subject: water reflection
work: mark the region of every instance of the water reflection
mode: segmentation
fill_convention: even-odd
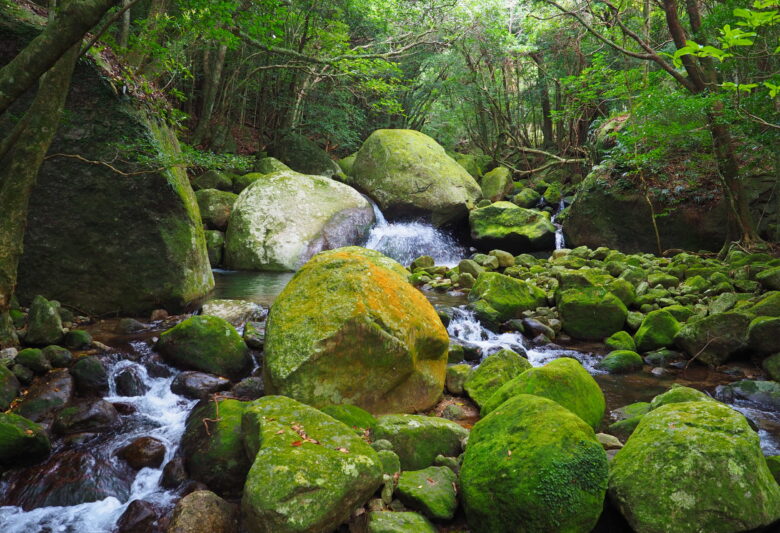
[[[208,299],[239,299],[251,301],[269,308],[278,295],[291,279],[294,273],[288,272],[267,272],[233,271],[218,269],[214,269],[215,287]]]

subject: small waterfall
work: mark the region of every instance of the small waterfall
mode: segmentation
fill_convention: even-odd
[[[163,466],[174,457],[184,431],[187,415],[196,402],[173,393],[169,388],[176,372],[168,367],[156,368],[155,374],[160,374],[159,370],[165,370],[165,377],[157,377],[150,375],[145,366],[134,361],[120,360],[108,368],[110,389],[104,400],[132,406],[136,410],[132,414],[124,416],[121,428],[109,435],[107,439],[96,443],[94,454],[110,461],[121,461],[114,456],[115,451],[142,436],[154,437],[166,445],[165,459],[158,469],[144,468],[137,472],[131,484],[129,498],[124,502],[114,497],[67,507],[42,507],[28,511],[12,506],[0,507],[0,531],[7,533],[38,533],[42,531],[77,533],[100,533],[113,531],[117,521],[133,500],[147,500],[160,509],[170,508],[177,497],[175,492],[164,489],[159,484]],[[121,371],[131,367],[149,389],[143,396],[117,396],[114,377]],[[151,355],[151,350],[144,342],[132,342],[133,350],[142,357]]]
[[[527,347],[525,339],[522,334],[513,332],[497,334],[484,327],[475,316],[474,312],[464,307],[453,308],[453,316],[447,328],[450,337],[461,344],[479,347],[484,357],[497,352],[502,349],[509,349],[521,354],[525,354],[532,366],[541,366],[552,360],[562,357],[569,357],[577,360],[592,374],[599,374],[604,372],[595,368],[600,359],[593,354],[560,348],[554,345],[539,347]]]
[[[565,242],[563,232],[563,227],[561,223],[557,223],[556,219],[563,210],[565,208],[565,204],[562,198],[559,203],[558,209],[554,215],[552,216],[551,221],[556,228],[555,237],[555,249],[557,250],[565,248]]]
[[[436,265],[454,266],[467,255],[467,250],[457,243],[454,237],[428,223],[418,222],[388,222],[375,202],[369,199],[373,208],[376,220],[375,226],[371,230],[365,246],[367,248],[378,251],[394,259],[405,266],[410,265],[413,260],[422,255],[428,255],[434,258]]]

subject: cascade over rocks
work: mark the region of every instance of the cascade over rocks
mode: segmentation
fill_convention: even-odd
[[[406,282],[408,272],[396,262],[377,252],[357,247],[349,247],[320,253],[303,266],[278,297],[271,308],[266,328],[264,378],[269,393],[289,396],[317,407],[333,404],[350,403],[375,413],[422,411],[433,406],[443,392],[449,338],[434,308],[420,292]]]
[[[256,181],[241,192],[230,216],[226,237],[224,262],[230,268],[248,270],[295,271],[314,255],[321,251],[359,243],[365,239],[374,220],[373,210],[369,202],[351,187],[321,176],[306,175],[291,171],[277,171]]]
[[[398,129],[381,129],[373,132],[366,140],[357,154],[351,170],[350,183],[367,194],[377,202],[385,215],[390,218],[423,216],[430,219],[434,225],[439,226],[456,223],[465,218],[470,207],[479,200],[481,193],[480,186],[465,169],[445,153],[444,149],[433,139],[417,131]]]

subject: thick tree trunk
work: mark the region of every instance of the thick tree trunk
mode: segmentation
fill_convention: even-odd
[[[207,131],[212,117],[220,87],[227,49],[227,45],[219,45],[216,56],[213,64],[204,65],[206,72],[204,72],[204,92],[200,115],[197,126],[192,135],[192,141],[193,145],[201,144]]]

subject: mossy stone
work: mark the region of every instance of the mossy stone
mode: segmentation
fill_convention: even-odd
[[[636,352],[629,350],[616,350],[611,352],[599,362],[598,367],[612,374],[622,374],[634,372],[642,369],[643,363],[642,357]]]
[[[93,339],[90,333],[84,330],[74,329],[65,334],[62,340],[63,345],[67,348],[75,350],[85,350],[91,347]]]
[[[632,435],[611,462],[609,481],[610,497],[635,531],[687,532],[692,531],[723,532],[744,531],[768,525],[780,518],[780,487],[772,477],[761,451],[758,437],[741,414],[718,402],[706,401],[693,401],[662,406],[645,415]]]
[[[223,232],[215,230],[207,230],[204,232],[205,237],[209,261],[212,267],[217,267],[222,264],[225,238]]]
[[[765,316],[780,317],[780,291],[775,291],[764,294],[759,301],[745,310],[747,312],[755,316]]]
[[[377,423],[376,418],[368,412],[356,406],[345,404],[343,405],[332,405],[321,408],[321,411],[326,414],[343,423],[354,430],[357,434],[362,435],[373,430]]]
[[[20,389],[20,383],[14,372],[4,365],[0,363],[0,410],[4,411],[9,408],[9,407],[18,394]]]
[[[0,413],[0,465],[7,467],[18,467],[28,465],[39,461],[45,458],[51,450],[51,444],[46,432],[42,426],[16,414],[6,413]]]
[[[780,454],[775,456],[770,456],[766,457],[767,465],[769,469],[776,481],[780,484]]]
[[[498,320],[503,322],[515,318],[519,318],[523,311],[534,310],[539,307],[546,305],[546,293],[534,284],[495,272],[484,272],[479,275],[469,294],[469,302],[483,300],[499,313]]]
[[[411,512],[374,511],[369,514],[368,533],[437,533],[438,529],[422,515]]]
[[[417,415],[383,415],[378,418],[378,423],[374,429],[372,436],[375,441],[386,440],[390,442],[400,459],[402,468],[406,470],[417,470],[432,466],[437,455],[456,456],[462,452],[462,442],[469,434],[468,430],[454,422],[440,418]]]
[[[641,324],[634,337],[637,351],[642,353],[662,348],[666,348],[674,345],[674,339],[681,326],[677,319],[666,309],[661,309],[650,312],[646,315]]]
[[[472,210],[469,215],[469,223],[471,230],[471,237],[478,243],[491,248],[499,248],[514,253],[519,253],[530,251],[554,249],[555,229],[547,214],[539,211],[522,208],[512,203],[504,201],[500,201],[487,206]]]
[[[752,317],[745,314],[736,312],[728,312],[705,317],[701,319],[687,322],[679,331],[675,337],[675,344],[687,353],[690,357],[696,356],[699,361],[712,366],[716,366],[724,363],[733,355],[743,350],[747,344],[747,331]]]
[[[538,396],[521,394],[509,400],[475,424],[469,439],[460,474],[461,495],[469,527],[474,533],[499,533],[507,531],[508,523],[516,532],[566,531],[587,533],[593,529],[601,513],[607,484],[607,460],[605,451],[596,438],[592,428],[571,412],[552,400]]]
[[[308,174],[330,177],[339,172],[341,168],[330,158],[329,154],[316,143],[305,136],[294,132],[288,132],[275,139],[268,147],[268,154],[277,159],[295,171]]]
[[[43,349],[43,353],[53,368],[64,368],[69,366],[73,360],[73,356],[69,349],[56,345],[49,345]]]
[[[257,181],[265,178],[266,174],[258,172],[253,172],[242,175],[234,177],[232,191],[235,194],[239,194],[245,189]]]
[[[200,402],[188,416],[181,444],[181,450],[190,478],[204,483],[212,490],[224,497],[239,497],[252,461],[248,458],[244,450],[241,430],[242,416],[248,403],[231,399],[219,399]]]
[[[585,340],[599,340],[609,336],[623,328],[627,314],[627,310],[623,302],[610,292],[598,287],[584,287],[586,288],[566,290],[558,294],[558,308],[563,324],[563,330],[572,337]]]
[[[272,305],[266,328],[264,378],[269,392],[283,394],[316,406],[349,403],[374,413],[422,411],[433,406],[443,392],[449,337],[435,310],[422,293],[406,282],[408,272],[399,264],[377,252],[356,247],[347,247],[318,254],[295,275]]]
[[[541,198],[541,194],[530,188],[523,188],[512,198],[512,202],[522,208],[532,208],[537,206]]]
[[[249,533],[290,532],[324,533],[334,530],[343,522],[381,486],[383,473],[382,464],[376,452],[347,426],[324,413],[290,398],[279,396],[267,396],[249,404],[243,413],[242,430],[246,454],[254,459],[246,480],[241,506],[245,526]]]
[[[203,189],[195,193],[201,215],[203,221],[209,229],[224,231],[227,226],[229,217],[238,196],[237,194],[230,192],[213,189]]]
[[[69,371],[72,376],[77,390],[82,394],[86,395],[95,394],[100,394],[108,391],[108,376],[105,367],[99,358],[94,356],[80,357]]]
[[[774,267],[763,271],[756,275],[756,281],[760,282],[763,287],[767,290],[780,290],[780,267]]]
[[[691,388],[674,384],[669,390],[657,396],[650,402],[651,410],[653,410],[668,404],[677,403],[708,401],[715,401],[706,394],[696,389]]]
[[[462,395],[464,392],[464,384],[474,369],[468,364],[456,364],[447,366],[445,382],[446,389],[452,394],[457,395]]]
[[[488,199],[492,202],[501,200],[512,190],[513,186],[511,171],[505,167],[499,166],[483,175],[480,183],[483,198]]]
[[[377,453],[382,465],[383,473],[392,477],[399,473],[401,469],[400,459],[396,453],[390,450],[378,450]]]
[[[455,486],[457,481],[455,473],[449,468],[442,466],[432,466],[421,470],[401,472],[396,489],[399,500],[411,509],[419,511],[431,519],[447,521],[453,518],[458,504]]]
[[[59,343],[63,336],[63,331],[61,319],[58,310],[58,305],[54,302],[49,301],[41,295],[36,295],[31,304],[27,319],[27,332],[24,340],[27,345],[42,346]]]
[[[481,414],[485,416],[498,408],[506,401],[520,394],[530,394],[547,398],[556,402],[578,416],[590,426],[596,428],[603,417],[606,405],[604,396],[600,388],[593,378],[577,360],[565,357],[548,362],[545,366],[531,368],[503,385],[489,399],[483,406]]]
[[[213,190],[230,191],[232,187],[232,180],[230,175],[224,172],[217,170],[209,170],[192,179],[191,183],[193,189],[197,191],[210,189]]]
[[[472,400],[480,407],[484,406],[503,385],[532,367],[531,363],[524,357],[511,350],[503,349],[498,352],[485,358],[469,375],[462,386]]]
[[[634,340],[628,332],[620,330],[604,340],[604,343],[606,347],[612,350],[627,350],[636,351],[636,346]]]
[[[761,355],[765,355],[777,352],[780,352],[780,317],[758,317],[751,321],[748,330],[748,348],[756,352]]]
[[[356,157],[356,153],[354,153],[338,160],[337,163],[344,174],[348,176],[352,173],[352,168],[354,164]]]
[[[44,374],[53,368],[41,349],[33,348],[27,348],[20,351],[15,358],[15,363],[23,365],[37,374]]]
[[[162,333],[155,347],[167,362],[181,368],[197,370],[235,379],[243,377],[249,370],[251,363],[248,348],[234,327],[222,318],[204,315],[190,317]]]
[[[252,170],[256,173],[265,174],[270,174],[274,172],[288,170],[292,170],[290,167],[273,157],[263,157],[256,160]]]
[[[780,353],[776,353],[766,357],[762,362],[762,366],[772,380],[780,382]]]

